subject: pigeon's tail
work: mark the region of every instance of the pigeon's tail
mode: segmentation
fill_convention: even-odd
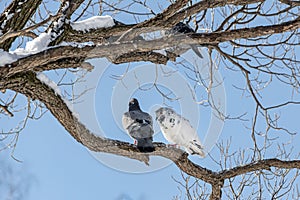
[[[198,141],[196,140],[194,140],[190,142],[188,147],[187,150],[189,153],[193,155],[193,154],[197,154],[201,156],[201,157],[205,157],[205,153],[204,153],[202,144]]]
[[[141,138],[137,140],[137,148],[142,152],[153,152],[155,149],[153,145],[152,140],[153,140],[152,137],[148,137],[150,138]]]
[[[191,47],[194,52],[199,58],[203,58],[203,57],[198,48],[197,45],[191,45]]]

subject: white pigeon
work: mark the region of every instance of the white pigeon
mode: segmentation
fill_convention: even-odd
[[[173,109],[164,107],[165,108],[159,108],[159,109],[155,111],[156,115],[156,119],[165,138],[167,140],[171,143],[181,146],[185,147],[186,151],[191,154],[197,154],[204,158],[205,154],[203,150],[203,146],[198,136],[197,131],[193,128],[188,120],[176,113]]]
[[[151,115],[142,111],[140,108],[139,103],[137,99],[134,98],[129,101],[129,111],[124,113],[122,120],[122,124],[124,129],[126,130],[130,137],[131,137],[137,141],[137,148],[142,152],[150,152],[154,151],[154,148],[152,143],[153,139],[152,137],[154,133],[153,128],[153,121]]]

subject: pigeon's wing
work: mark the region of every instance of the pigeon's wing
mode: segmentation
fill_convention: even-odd
[[[144,114],[144,118],[147,123],[152,126],[153,126],[153,120],[151,115],[147,113],[143,112]]]
[[[124,113],[122,120],[123,127],[127,130],[128,134],[132,137],[137,140],[141,138],[152,138],[152,136],[154,133],[153,128],[153,124],[152,117],[147,113],[145,113],[141,111],[131,111]]]
[[[198,135],[197,131],[193,128],[188,120],[182,117],[181,119],[180,128],[182,142],[185,144],[183,145],[190,154],[197,154],[204,158],[205,154],[203,150],[203,146]]]
[[[140,111],[130,111],[129,113],[131,118],[135,121],[142,124],[150,124],[148,125],[153,126],[153,121],[151,115],[147,113]]]
[[[178,128],[178,131],[180,135],[182,135],[181,139],[185,142],[187,142],[191,141],[195,139],[198,139],[198,135],[196,131],[191,125],[189,121],[190,120],[185,119],[184,117],[178,116],[180,119],[180,123],[177,124],[176,128]]]
[[[128,130],[131,125],[135,122],[135,120],[131,118],[131,116],[129,112],[127,112],[123,114],[122,121],[123,128],[126,130]]]
[[[147,113],[140,111],[131,111],[123,114],[122,121],[123,128],[127,130],[133,123],[148,124],[151,126],[153,126],[153,121],[151,115],[150,115]]]
[[[135,119],[140,125],[141,123],[140,133],[142,138],[151,138],[152,141],[152,135],[154,134],[153,127],[153,121],[151,115],[147,113],[141,111],[139,112],[135,112],[132,114],[136,116]]]

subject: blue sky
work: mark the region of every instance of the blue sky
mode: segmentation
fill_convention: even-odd
[[[117,200],[139,200],[170,199],[181,192],[177,189],[178,184],[171,177],[181,181],[180,171],[175,165],[164,159],[156,159],[152,162],[152,166],[148,167],[137,161],[126,160],[109,155],[97,157],[92,154],[83,146],[75,141],[56,120],[48,111],[40,120],[32,120],[28,123],[26,128],[20,135],[14,155],[21,163],[14,161],[9,155],[10,149],[0,153],[0,160],[6,160],[16,172],[16,176],[24,175],[24,181],[31,185],[26,199],[35,200],[41,199],[45,200],[86,199],[94,200],[98,199]],[[80,120],[97,134],[124,141],[132,142],[118,123],[122,113],[127,110],[127,101],[132,96],[137,97],[140,101],[142,109],[153,114],[155,107],[164,104],[164,100],[151,86],[151,82],[143,85],[143,90],[138,90],[136,86],[128,90],[122,89],[124,93],[116,92],[122,85],[118,80],[111,78],[115,75],[123,75],[128,65],[112,65],[103,59],[89,61],[95,66],[95,70],[86,76],[96,90],[88,93],[83,97],[83,103],[74,105],[76,111],[80,116]],[[245,87],[245,81],[240,72],[225,70],[223,65],[218,67],[224,79],[225,97],[221,99],[231,117],[238,116],[243,113],[247,112],[247,117],[251,120],[255,106],[253,100],[239,90],[232,87],[233,84]],[[212,115],[208,107],[191,104],[192,100],[189,96],[185,102],[180,103],[167,101],[167,104],[172,106],[179,112],[183,113],[197,129],[202,142],[206,136],[210,137],[209,130]],[[252,146],[250,131],[246,129],[251,125],[250,121],[228,120],[224,125],[218,142],[231,140],[231,152],[241,149],[249,150]],[[266,88],[264,93],[268,95],[264,100],[265,105],[272,105],[290,98],[292,91],[276,83]],[[296,106],[290,106],[280,111],[276,110],[270,114],[277,112],[282,116],[282,123],[296,132],[300,132],[298,123],[300,108]],[[183,83],[179,75],[175,85],[180,85],[177,89],[173,87],[174,80],[161,84],[162,92],[179,92],[183,90],[188,95],[189,91],[185,87],[185,83],[193,84],[184,74],[189,72],[169,63],[168,66],[174,69],[181,75]],[[191,159],[196,163],[204,167],[215,170],[221,170],[210,158],[202,159],[192,155]],[[297,145],[298,136],[292,137],[279,131],[279,133],[274,133],[273,137],[279,137],[279,144],[291,142]],[[6,129],[11,127],[11,118],[1,118],[1,128]],[[145,68],[146,63],[130,64],[129,71],[133,72],[141,66]],[[153,140],[166,142],[155,124],[157,132]],[[219,160],[219,151],[214,145],[210,155]],[[197,96],[200,100],[205,97],[205,90],[200,88],[197,92]],[[143,80],[136,70],[137,79],[128,81],[127,84]],[[271,148],[269,154],[271,158],[276,150],[276,146]],[[95,77],[98,71],[105,70],[101,77]],[[258,123],[258,130],[264,130],[265,126]],[[155,72],[156,65],[152,64],[152,72]],[[299,147],[295,145],[295,153],[299,152]],[[189,60],[192,64],[194,57],[190,56]],[[50,71],[49,76],[55,78],[54,74]],[[200,65],[204,65],[205,61],[199,61]],[[134,20],[125,18],[128,23]],[[84,86],[78,86],[79,91]],[[299,99],[296,94],[293,99]],[[189,51],[187,55],[193,54]],[[205,49],[202,50],[205,56]]]
[[[122,158],[116,158],[110,155],[105,156],[114,162],[113,166],[106,160],[97,160],[86,148],[75,141],[64,129],[48,111],[41,119],[30,121],[25,129],[20,135],[14,154],[14,156],[23,162],[19,163],[8,157],[12,166],[17,169],[20,168],[24,174],[28,174],[29,179],[24,180],[31,184],[27,199],[83,199],[88,196],[91,199],[155,199],[159,198],[164,199],[170,199],[179,193],[177,189],[178,184],[173,181],[172,177],[181,180],[180,171],[176,166],[166,159],[158,158],[151,159],[150,167],[137,161],[127,160],[125,163]],[[123,129],[118,127],[112,116],[111,98],[119,98],[111,96],[113,85],[120,81],[111,78],[113,70],[116,66],[108,64],[108,68],[104,68],[107,61],[100,59],[95,59],[90,62],[96,67],[95,71],[86,77],[97,85],[95,93],[91,91],[83,97],[84,107],[75,104],[75,109],[79,114],[81,121],[97,134],[99,133],[93,124],[89,124],[94,113],[106,136],[112,138],[132,142]],[[139,98],[141,102],[141,107],[145,110],[149,110],[153,104],[162,104],[162,98],[152,90],[150,96],[148,91],[141,91],[137,89],[136,91],[131,91],[133,96]],[[107,69],[103,76],[105,83],[104,85],[101,78],[98,83],[94,78],[97,70],[100,70]],[[127,111],[127,99],[120,98],[117,102],[125,105],[121,113]],[[166,142],[161,134],[157,133],[154,140]],[[91,106],[92,113],[88,112],[89,107],[85,105],[91,100],[96,102]],[[203,160],[194,155],[195,161],[200,162]],[[176,101],[173,106],[178,107]],[[163,192],[154,192],[160,191],[163,186]],[[48,73],[50,77],[55,75]],[[199,121],[190,119],[196,123]],[[133,69],[137,69],[136,65]]]
[[[130,161],[126,164],[120,163],[120,168],[116,170],[115,165],[111,166],[108,162],[103,163],[95,158],[85,147],[76,142],[52,116],[48,113],[39,120],[31,121],[20,135],[14,155],[18,159],[23,163],[16,162],[9,157],[6,157],[17,171],[22,168],[22,173],[30,175],[28,180],[31,185],[27,199],[50,199],[73,199],[78,200],[88,198],[92,200],[101,199],[115,200],[164,199],[170,199],[179,193],[177,186],[172,177],[181,180],[180,171],[174,164],[167,164],[164,168],[155,170],[151,169],[154,172],[143,173],[140,167],[147,169],[145,165],[137,161]],[[112,112],[110,104],[110,98],[109,94],[112,88],[105,85],[103,93],[101,93],[101,88],[97,88],[95,96],[95,114],[107,136],[111,138],[132,142],[130,138],[113,121],[112,117],[107,117],[107,113]],[[250,136],[249,131],[245,130],[244,126],[250,122],[230,121],[225,122],[224,128],[218,141],[232,139],[231,150],[246,149],[251,147]],[[232,82],[243,84],[242,78],[239,80],[231,78],[230,73],[226,73],[225,80],[227,108],[232,113],[240,113],[244,110],[252,110],[254,105],[251,99],[247,98],[241,98],[241,93],[231,88]],[[292,130],[299,131],[299,127],[297,127],[298,112],[299,108],[296,106],[292,106],[280,113],[287,118],[285,123],[289,124]],[[145,91],[133,93],[140,98],[142,109],[148,110],[152,104],[161,103],[161,97],[149,98]],[[210,115],[206,115],[207,111],[204,110],[200,115],[199,137],[203,139],[203,133],[208,127]],[[220,170],[216,164],[209,158],[201,159],[193,155],[192,160],[204,167],[216,170]],[[81,120],[85,123],[92,120],[87,117],[91,113],[82,113]],[[219,157],[218,149],[215,147],[211,153],[215,158]],[[156,141],[165,141],[159,132],[154,139]],[[101,60],[94,60],[95,67],[104,65]],[[122,159],[112,158],[114,162],[122,162]],[[284,97],[272,95],[278,99]],[[102,99],[100,94],[106,94]],[[103,105],[96,102],[104,102]],[[289,113],[294,113],[290,116],[289,117]],[[284,90],[279,92],[283,94]],[[88,94],[85,98],[89,98]],[[119,100],[123,103],[123,99]],[[136,169],[138,173],[134,173]]]
[[[166,191],[158,195],[164,199],[170,199],[174,195],[174,191],[176,184],[172,181],[171,176],[177,176],[179,171],[175,166],[171,166],[153,173],[131,174],[118,171],[105,166],[95,159],[83,146],[79,144],[58,124],[54,118],[47,114],[44,118],[38,121],[30,123],[27,129],[21,135],[15,155],[19,159],[23,161],[22,163],[16,163],[14,165],[26,167],[25,173],[29,173],[32,177],[32,185],[28,199],[86,199],[87,196],[90,199],[156,199],[158,194],[152,191],[159,191],[162,183]],[[120,198],[127,196],[131,198]]]
[[[29,194],[26,199],[83,199],[87,196],[91,199],[110,199],[114,200],[129,199],[170,199],[179,193],[178,185],[173,179],[181,180],[180,170],[168,160],[161,158],[151,158],[150,167],[140,162],[113,156],[107,154],[97,159],[83,146],[76,142],[64,129],[48,111],[41,119],[31,121],[20,135],[14,155],[21,163],[15,161],[8,157],[14,167],[22,169],[24,174],[28,174],[30,186]],[[81,121],[97,134],[125,141],[132,142],[123,129],[118,126],[118,120],[112,117],[114,103],[111,98],[117,99],[116,103],[125,106],[118,108],[121,114],[127,110],[127,100],[123,94],[112,94],[119,80],[112,79],[111,76],[121,72],[113,69],[120,66],[111,65],[101,58],[89,61],[95,66],[95,71],[87,75],[87,85],[91,87],[97,86],[95,91],[91,91],[82,98],[82,103],[73,105],[75,109],[79,114]],[[154,106],[163,104],[163,98],[154,90],[140,90],[136,88],[128,92],[131,96],[139,98],[143,110],[153,112]],[[200,123],[199,128],[204,130],[209,127],[205,121],[209,121],[210,115],[208,111],[203,110],[202,114],[209,114],[200,118],[190,119],[188,116],[193,116],[198,113],[189,112],[187,117],[194,123]],[[174,102],[167,103],[182,112],[199,105]],[[165,86],[162,90],[167,92],[171,91],[175,93],[183,87],[178,85],[178,89],[167,86],[172,83],[164,82]],[[155,141],[166,142],[155,123],[157,133],[154,138]],[[197,163],[201,163],[205,160],[195,156],[191,158]],[[215,167],[210,161],[205,166],[210,168]],[[139,69],[140,65],[145,66],[139,63],[130,70]],[[101,78],[95,76],[104,70],[106,69]],[[100,123],[103,133],[96,128]],[[182,81],[189,83],[182,75]],[[199,134],[200,138],[204,139],[204,134]],[[54,77],[53,72],[46,74]],[[146,84],[145,89],[152,85]],[[97,119],[92,119],[94,114]]]

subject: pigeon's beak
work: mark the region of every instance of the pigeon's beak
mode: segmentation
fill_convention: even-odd
[[[155,120],[157,121],[159,117],[160,116],[158,112],[156,110],[155,114],[156,116]]]
[[[157,121],[160,115],[158,111],[159,110],[155,111],[155,116],[156,114],[155,120]]]

